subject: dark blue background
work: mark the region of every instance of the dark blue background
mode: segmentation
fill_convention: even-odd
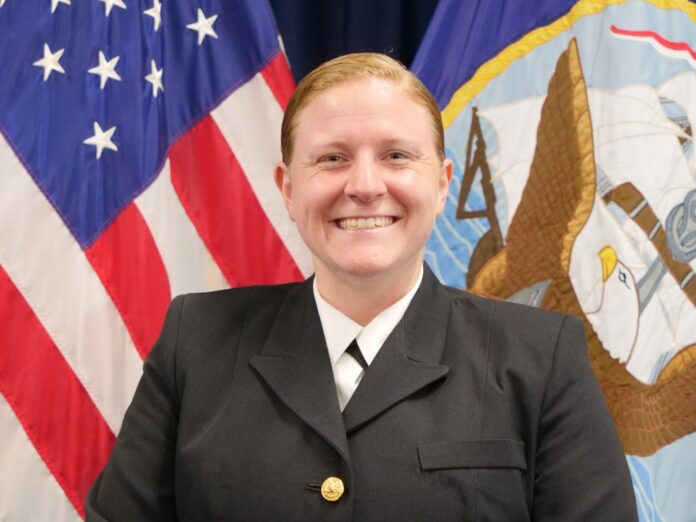
[[[408,66],[412,61],[437,5],[438,0],[270,0],[276,17],[276,21],[283,40],[296,82],[321,63],[336,56],[350,52],[367,51],[388,52]],[[467,4],[469,0],[456,0]]]

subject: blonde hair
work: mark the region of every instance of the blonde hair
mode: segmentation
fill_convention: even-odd
[[[312,71],[299,82],[287,106],[282,123],[281,132],[281,147],[283,162],[290,164],[294,142],[294,134],[299,114],[317,96],[337,86],[355,80],[377,78],[391,81],[401,86],[407,95],[426,109],[430,115],[435,135],[435,146],[441,159],[444,159],[444,132],[440,110],[433,96],[419,79],[402,64],[386,55],[378,53],[366,52],[343,55],[324,63]]]

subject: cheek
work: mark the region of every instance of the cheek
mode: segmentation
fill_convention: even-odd
[[[334,205],[340,201],[344,193],[345,182],[340,175],[334,174],[327,174],[319,173],[315,177],[308,186],[305,196],[305,205],[311,208],[313,213],[318,211],[328,212]]]
[[[330,211],[333,199],[325,190],[321,190],[320,187],[312,187],[312,190],[303,191],[303,193],[297,195],[294,201],[294,219],[306,222],[320,220]]]
[[[443,205],[436,185],[421,177],[408,183],[398,183],[392,186],[391,193],[398,202],[411,213],[422,215],[427,215],[438,214]]]

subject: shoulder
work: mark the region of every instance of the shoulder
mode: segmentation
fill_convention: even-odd
[[[285,283],[287,284],[249,286],[212,291],[183,294],[174,298],[185,302],[186,307],[193,309],[203,309],[216,308],[221,306],[232,307],[245,306],[250,300],[259,303],[271,303],[277,300],[282,300],[288,292],[305,283]]]
[[[468,339],[474,337],[467,332],[479,331],[480,346],[484,347],[490,363],[505,368],[515,368],[518,372],[529,373],[528,377],[534,381],[540,378],[543,382],[551,372],[559,350],[572,356],[574,360],[587,359],[587,352],[582,324],[577,317],[567,314],[479,296],[463,290],[445,287],[451,298],[450,330],[460,332],[459,338]]]
[[[184,294],[176,297],[173,301],[171,307],[179,311],[181,321],[205,321],[206,323],[227,322],[242,318],[250,311],[257,313],[262,313],[264,309],[278,309],[288,293],[305,283],[286,283],[288,284],[250,286],[206,292]]]
[[[540,326],[546,331],[560,329],[564,322],[579,322],[575,316],[555,311],[543,309],[523,304],[516,303],[480,296],[464,290],[445,286],[446,292],[450,295],[454,313],[475,314],[482,319],[486,319],[490,322],[492,327],[507,329],[513,329],[523,334],[525,333],[534,334]]]
[[[167,372],[177,375],[177,389],[184,390],[184,381],[189,383],[188,388],[196,388],[195,382],[206,382],[223,370],[231,372],[239,357],[249,357],[261,347],[289,293],[302,289],[304,283],[244,287],[208,292],[184,294],[176,297],[170,306],[160,338],[150,354],[150,362],[158,366],[167,368]]]
[[[176,297],[170,305],[161,336],[171,339],[170,345],[178,346],[181,353],[208,351],[216,351],[222,346],[228,348],[236,343],[242,331],[246,329],[261,332],[269,330],[280,308],[289,294],[301,289],[306,283],[288,283],[290,284],[253,286],[207,292],[183,294]]]

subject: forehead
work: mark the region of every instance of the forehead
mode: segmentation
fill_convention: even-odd
[[[328,135],[342,134],[367,138],[386,133],[396,135],[413,135],[422,137],[426,133],[432,134],[432,125],[428,109],[400,83],[382,78],[366,78],[347,81],[326,90],[315,96],[298,114],[295,132],[297,141],[307,142],[320,141]]]

